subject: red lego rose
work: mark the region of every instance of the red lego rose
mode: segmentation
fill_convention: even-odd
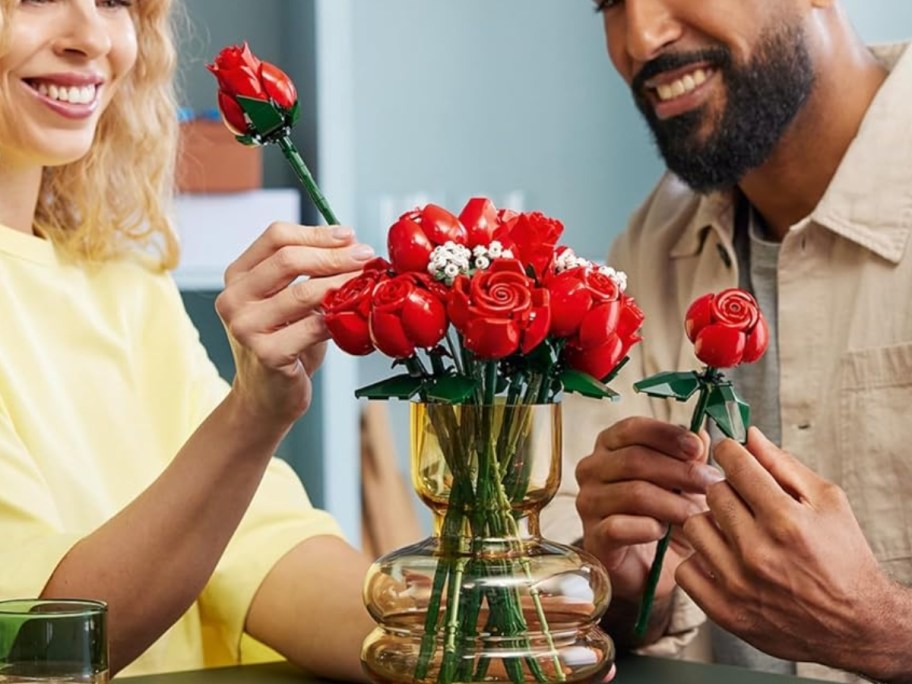
[[[768,325],[754,297],[750,293],[732,287],[717,294],[709,293],[698,298],[690,305],[685,318],[685,332],[694,345],[695,354],[699,360],[713,368],[727,368],[756,361],[765,353],[769,342]]]
[[[240,136],[254,133],[236,97],[240,96],[265,101],[270,101],[283,110],[291,110],[297,101],[297,94],[293,82],[282,70],[270,63],[259,60],[245,43],[241,46],[230,46],[223,49],[216,58],[214,63],[206,66],[219,82],[218,105],[226,124],[235,134]]]
[[[576,335],[569,339],[562,356],[571,368],[587,373],[598,379],[602,379],[610,375],[621,361],[627,356],[631,347],[642,339],[638,333],[645,316],[632,297],[620,292],[617,300],[597,303],[584,315]]]
[[[377,284],[389,278],[385,270],[389,263],[380,258],[370,261],[363,272],[340,287],[328,291],[322,301],[325,323],[333,340],[340,349],[352,355],[366,355],[374,351],[369,330],[369,317],[371,309],[372,294]]]
[[[463,337],[464,346],[481,359],[492,360],[508,356],[518,351],[528,353],[544,341],[550,326],[550,308],[548,291],[535,285],[534,281],[525,274],[520,263],[513,259],[501,259],[494,262],[489,269],[475,274],[472,278],[461,276],[454,283],[449,305],[449,314],[454,325]]]
[[[445,334],[448,324],[445,305],[438,296],[439,289],[430,287],[430,279],[425,275],[408,273],[393,277],[378,284],[373,293],[369,321],[370,337],[377,349],[392,358],[408,358],[414,355],[417,348],[428,349],[438,344]]]

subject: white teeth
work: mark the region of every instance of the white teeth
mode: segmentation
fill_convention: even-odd
[[[81,87],[73,86],[67,87],[41,82],[33,87],[42,95],[50,99],[77,104],[89,104],[95,100],[97,88],[95,84]]]
[[[692,91],[704,83],[708,78],[709,74],[703,69],[697,69],[697,70],[673,81],[669,83],[658,85],[655,89],[660,100],[664,102],[681,96]]]

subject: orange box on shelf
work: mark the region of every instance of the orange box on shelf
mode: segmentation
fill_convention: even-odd
[[[240,192],[262,188],[262,156],[260,147],[250,147],[240,144],[221,121],[208,118],[198,118],[182,122],[180,126],[180,144],[176,172],[176,184],[178,192],[203,194]]]

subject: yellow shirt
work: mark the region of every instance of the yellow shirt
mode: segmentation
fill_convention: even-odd
[[[894,46],[874,51],[892,71],[878,93],[828,189],[813,213],[792,227],[781,244],[778,271],[778,326],[782,447],[845,490],[872,549],[886,572],[909,587],[912,583],[912,429],[907,413],[912,402],[912,317],[907,300],[912,289],[912,93],[912,50]],[[636,395],[631,388],[632,382],[658,372],[700,368],[683,328],[685,310],[698,295],[738,285],[737,259],[733,247],[733,196],[729,192],[700,197],[668,174],[633,218],[630,227],[613,245],[608,263],[628,273],[630,291],[646,313],[642,344],[635,347],[630,362],[611,386],[624,394],[617,405],[569,397],[564,406],[564,477],[557,499],[543,514],[544,535],[566,542],[580,538],[583,530],[573,502],[578,489],[573,473],[577,462],[592,450],[598,432],[624,416],[645,415],[688,426],[694,405]],[[669,636],[655,646],[658,652],[678,653],[706,616],[679,591]],[[798,663],[798,675],[861,683],[859,678],[814,664]]]
[[[75,542],[103,524],[154,481],[196,427],[229,390],[209,360],[170,276],[128,259],[89,267],[61,260],[49,242],[0,226],[0,569],[0,598],[34,597],[40,593],[58,563]],[[303,539],[322,534],[341,534],[332,517],[312,508],[299,480],[287,464],[274,458],[250,507],[207,586],[186,614],[122,674],[129,675],[238,663],[244,620],[254,593],[275,562]]]

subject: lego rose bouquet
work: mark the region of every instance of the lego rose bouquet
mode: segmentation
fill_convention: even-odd
[[[323,302],[326,324],[336,344],[349,354],[362,355],[378,350],[407,368],[405,373],[355,392],[370,399],[420,397],[429,401],[486,403],[504,392],[511,402],[548,403],[563,389],[601,398],[617,396],[606,385],[638,338],[643,315],[626,291],[626,275],[575,256],[571,249],[556,245],[563,229],[561,223],[540,213],[499,212],[487,198],[472,198],[458,217],[433,204],[403,215],[388,231],[389,261],[379,258],[369,263],[362,274],[328,295]]]
[[[432,441],[443,462],[429,465],[413,453],[413,474],[419,494],[440,515],[427,604],[402,610],[420,614],[420,644],[404,678],[444,682],[485,680],[492,660],[508,681],[561,681],[572,668],[563,658],[574,649],[556,646],[545,603],[561,599],[539,589],[549,583],[537,574],[550,562],[551,571],[565,561],[533,562],[538,509],[553,495],[559,475],[559,456],[540,467],[530,453],[556,437],[531,428],[536,410],[558,402],[562,391],[612,399],[617,396],[608,386],[636,341],[644,316],[626,290],[626,275],[575,256],[572,250],[558,244],[563,228],[559,221],[541,214],[498,210],[487,198],[473,198],[457,216],[434,204],[404,214],[388,231],[388,261],[379,257],[343,286],[328,293],[323,302],[325,322],[336,345],[354,355],[382,352],[404,371],[356,391],[357,397],[411,399],[423,408],[412,428],[420,446]],[[366,595],[388,603],[395,577],[414,577],[428,567],[428,559],[411,556],[380,562],[388,576],[367,582]],[[365,661],[381,668],[405,647],[371,644],[365,645]],[[379,640],[406,630],[376,605],[373,616],[386,628]],[[588,568],[574,551],[559,551],[588,569],[573,569],[599,586],[603,571]],[[594,628],[598,615],[581,618],[577,635]],[[596,669],[604,663],[610,650],[603,648],[587,662]],[[592,599],[593,612],[602,612],[608,595]],[[497,659],[480,645],[499,640]],[[577,654],[603,641],[593,637]],[[371,658],[374,646],[385,654]],[[379,680],[393,675],[374,671]]]

